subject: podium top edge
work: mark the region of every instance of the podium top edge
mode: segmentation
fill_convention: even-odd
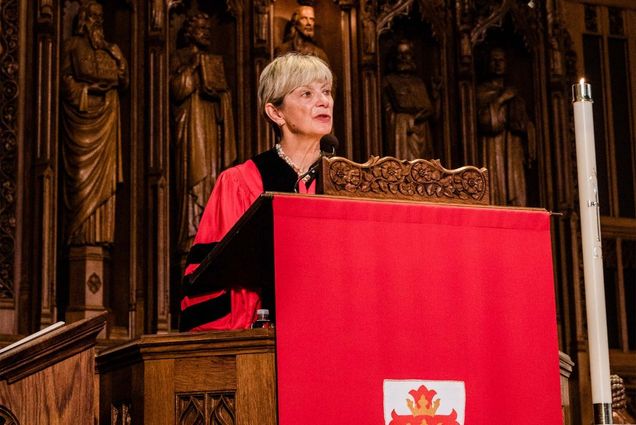
[[[541,207],[530,207],[487,205],[459,203],[423,201],[422,200],[412,201],[400,199],[364,198],[344,196],[340,196],[321,194],[307,194],[280,192],[263,192],[259,197],[271,199],[278,197],[305,198],[308,199],[318,199],[341,200],[349,202],[362,202],[392,204],[415,205],[423,205],[441,207],[476,208],[480,209],[516,211],[533,212],[550,212],[546,209]]]

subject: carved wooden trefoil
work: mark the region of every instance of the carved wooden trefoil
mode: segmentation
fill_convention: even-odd
[[[323,158],[322,164],[323,180],[323,189],[325,194],[366,198],[397,199],[416,201],[480,204],[487,205],[489,201],[489,188],[488,171],[484,168],[466,166],[452,170],[444,169],[438,160],[430,160],[418,159],[410,161],[397,159],[393,157],[382,157],[372,156],[366,163],[360,164],[341,157]]]

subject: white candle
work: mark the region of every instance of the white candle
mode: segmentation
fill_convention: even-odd
[[[577,160],[581,229],[584,270],[585,292],[592,392],[596,424],[612,424],[611,405],[612,399],[611,390],[603,271],[599,201],[596,165],[591,86],[582,79],[579,83],[572,86]]]

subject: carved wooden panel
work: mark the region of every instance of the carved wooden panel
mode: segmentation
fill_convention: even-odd
[[[366,198],[399,199],[414,201],[425,201],[459,203],[482,204],[487,205],[489,201],[489,190],[488,171],[484,168],[480,169],[472,166],[467,166],[452,170],[444,169],[438,160],[430,160],[419,159],[411,161],[401,160],[391,157],[382,157],[372,156],[365,164],[359,164],[341,157],[323,158],[322,166],[323,178],[323,188],[325,194]]]
[[[18,1],[14,0],[0,2],[0,118],[0,299],[14,299],[14,275],[13,264],[15,252],[16,207],[17,159],[17,133],[18,83]]]
[[[132,420],[130,412],[131,404],[129,403],[118,403],[116,404],[111,404],[111,425],[132,425]]]
[[[200,393],[176,394],[177,416],[175,423],[182,425],[232,425],[236,424],[235,399],[234,393],[230,392],[222,393]]]

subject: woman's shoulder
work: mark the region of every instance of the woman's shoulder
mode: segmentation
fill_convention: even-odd
[[[239,189],[244,189],[256,194],[260,194],[262,191],[262,180],[257,167],[253,160],[250,159],[242,163],[224,170],[219,176],[216,185],[228,185],[235,186]]]

